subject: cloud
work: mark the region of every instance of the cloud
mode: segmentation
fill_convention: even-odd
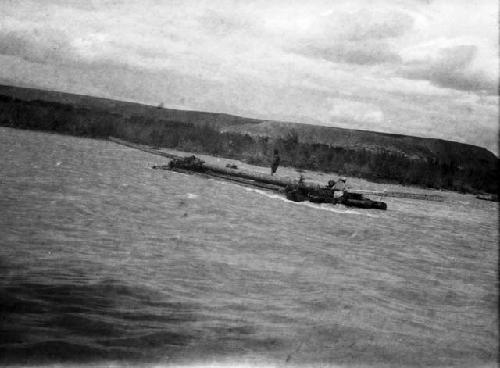
[[[304,47],[301,51],[305,54],[316,58],[320,58],[334,62],[348,63],[362,65],[372,65],[388,63],[398,63],[401,61],[401,57],[396,53],[390,49],[389,45],[383,42],[370,42],[366,41],[362,42],[355,42],[343,41],[326,48],[321,48],[312,46]]]
[[[301,38],[294,51],[316,58],[321,58],[329,61],[362,65],[371,65],[393,63],[398,63],[402,60],[393,46],[393,40],[403,36],[413,28],[413,18],[409,14],[392,9],[378,9],[374,8],[351,11],[347,8],[328,13],[318,18],[307,35]]]
[[[49,0],[43,1],[0,2],[0,63],[0,77],[24,83],[36,82],[38,87],[127,99],[156,104],[163,101],[167,107],[182,104],[188,109],[197,109],[295,121],[317,121],[323,124],[440,137],[484,145],[484,138],[497,128],[498,111],[495,104],[487,105],[474,99],[463,109],[463,96],[468,95],[494,98],[498,76],[497,4],[491,0],[477,2],[437,0],[427,2],[423,0],[373,0],[369,5],[363,0],[313,0],[309,1],[255,0],[218,0],[214,2],[191,0],[105,0],[95,1],[73,0]],[[472,131],[470,126],[477,126],[481,134]]]
[[[365,123],[378,123],[384,121],[384,115],[381,109],[376,105],[372,103],[368,103],[341,98],[329,98],[328,102],[331,107],[329,113],[331,121],[339,120],[347,120]]]
[[[498,88],[497,81],[490,76],[484,71],[474,67],[474,62],[477,56],[478,50],[477,46],[473,45],[460,45],[447,48],[441,48],[435,57],[430,57],[424,60],[411,61],[405,64],[402,70],[402,75],[408,79],[423,80],[427,80],[436,85],[442,87],[465,91],[470,91],[485,92],[491,94],[498,94]]]
[[[54,29],[48,28],[37,28],[33,30],[12,30],[5,32],[0,31],[0,54],[17,56],[29,61],[44,63],[60,63],[65,61],[72,57],[74,51],[71,45],[70,39],[60,32]]]
[[[215,36],[224,37],[230,36],[236,33],[254,31],[255,27],[253,20],[243,16],[239,13],[232,12],[228,13],[217,12],[216,10],[210,9],[199,16],[198,20],[201,26],[206,32]]]
[[[69,7],[77,9],[91,11],[96,9],[97,8],[93,5],[94,1],[90,0],[44,0],[44,3],[47,4],[59,6]]]
[[[324,19],[324,23],[327,23],[326,29],[329,35],[352,41],[364,41],[373,39],[378,40],[399,37],[410,31],[413,25],[413,17],[407,13],[396,10],[388,9],[379,9],[371,7],[352,12],[341,13],[335,12]]]

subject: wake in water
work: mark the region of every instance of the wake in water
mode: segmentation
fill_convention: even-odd
[[[254,192],[272,199],[276,199],[280,200],[284,202],[290,203],[301,206],[304,206],[318,210],[328,211],[328,212],[345,214],[362,215],[370,217],[379,217],[375,215],[367,212],[359,212],[348,208],[343,205],[337,205],[334,207],[330,204],[317,204],[309,202],[296,202],[288,200],[287,198],[281,195],[275,194],[262,190],[251,188],[245,188],[246,191]]]
[[[365,211],[361,212],[356,211],[348,208],[343,205],[337,205],[334,207],[330,204],[319,204],[308,202],[295,202],[289,200],[284,196],[267,191],[254,188],[244,187],[245,191],[254,192],[265,196],[268,198],[280,200],[284,202],[291,203],[301,206],[305,206],[313,209],[327,211],[327,212],[336,213],[358,215],[377,218],[380,217]],[[237,184],[223,181],[212,178],[207,178],[208,181],[214,181],[223,185],[231,185],[240,186]],[[198,196],[191,193],[187,193],[187,198],[192,199]],[[181,175],[188,176],[188,174],[182,173],[177,173]]]

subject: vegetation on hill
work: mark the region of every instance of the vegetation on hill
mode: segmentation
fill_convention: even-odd
[[[278,134],[255,134],[238,128],[251,125],[257,127],[264,122],[222,114],[214,114],[198,112],[186,112],[117,101],[98,99],[94,102],[91,97],[66,99],[64,103],[55,101],[53,95],[50,102],[42,99],[26,100],[5,93],[5,88],[0,90],[0,126],[50,131],[78,136],[101,138],[112,136],[138,143],[208,154],[243,160],[253,164],[269,165],[274,147],[280,151],[282,165],[305,169],[335,172],[341,175],[356,176],[372,180],[468,192],[482,192],[497,193],[498,159],[487,150],[458,143],[403,136],[389,140],[390,135],[382,135],[386,145],[382,147],[373,136],[381,133],[365,132],[355,135],[356,145],[333,145],[319,139],[303,138],[307,128],[299,124],[296,129],[290,124]],[[362,145],[364,135],[370,144]],[[309,134],[314,136],[316,127],[312,127]],[[122,111],[117,106],[128,106]],[[403,144],[398,144],[396,139],[402,139]],[[421,143],[415,145],[412,139]],[[43,93],[38,91],[41,98]]]

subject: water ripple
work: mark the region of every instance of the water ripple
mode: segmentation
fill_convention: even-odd
[[[261,365],[304,364],[339,366],[475,366],[494,364],[498,345],[497,239],[497,206],[464,196],[460,202],[447,201],[439,203],[387,197],[389,211],[355,210],[339,206],[291,203],[281,196],[200,177],[149,169],[159,158],[107,142],[1,128],[0,133],[0,209],[0,363],[36,365],[64,363],[181,364],[211,361],[229,365],[235,361]]]

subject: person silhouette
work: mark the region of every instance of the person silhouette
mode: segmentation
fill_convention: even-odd
[[[271,175],[275,174],[280,163],[280,158],[279,153],[277,149],[274,149],[273,159],[271,167]]]

